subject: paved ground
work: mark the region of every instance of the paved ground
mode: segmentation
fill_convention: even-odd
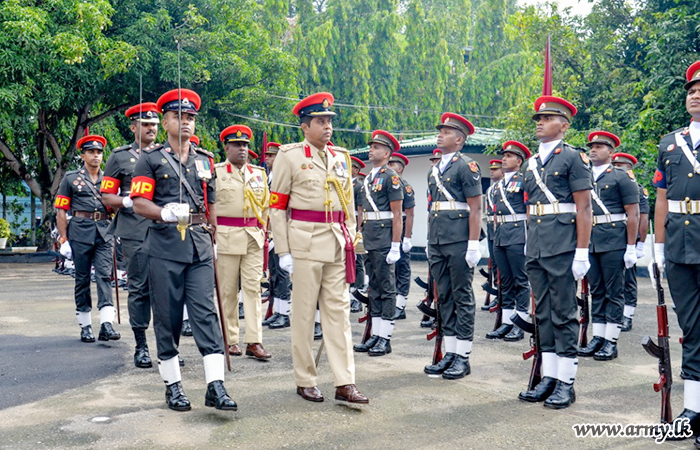
[[[183,338],[181,352],[188,365],[183,369],[184,387],[193,404],[192,412],[180,413],[168,410],[164,402],[164,389],[156,368],[139,370],[132,364],[133,344],[122,290],[122,325],[116,326],[124,338],[109,344],[80,344],[72,299],[73,278],[53,274],[50,264],[0,264],[0,449],[76,448],[80,449],[147,448],[344,449],[420,449],[443,448],[466,449],[640,449],[693,448],[692,440],[657,445],[650,439],[610,438],[575,438],[571,425],[588,422],[634,424],[656,423],[659,415],[659,396],[650,387],[657,377],[656,362],[638,345],[644,334],[656,335],[655,296],[646,280],[640,280],[641,294],[633,331],[620,337],[620,357],[612,362],[581,361],[576,387],[578,401],[566,411],[551,411],[538,404],[519,403],[516,396],[526,385],[530,364],[520,357],[528,344],[487,341],[483,335],[493,327],[493,319],[487,312],[477,311],[474,349],[471,357],[472,375],[456,382],[425,376],[421,369],[429,362],[433,344],[425,340],[425,330],[419,328],[420,313],[409,306],[407,320],[397,322],[391,355],[380,358],[356,355],[358,388],[372,399],[369,406],[351,408],[333,401],[332,375],[324,357],[321,364],[319,386],[328,399],[319,405],[306,402],[296,395],[291,371],[290,330],[264,331],[265,346],[274,356],[267,364],[242,357],[233,358],[233,373],[227,373],[226,387],[239,405],[239,412],[227,413],[204,407],[205,381],[200,357],[191,338]],[[680,369],[679,327],[671,312],[672,358],[677,382]],[[675,415],[682,410],[682,383],[674,384],[673,405]],[[359,314],[352,314],[354,342],[359,342],[363,325],[355,323]],[[408,306],[415,305],[424,293],[413,285]],[[414,263],[414,274],[426,278],[427,263]],[[477,302],[483,303],[484,293],[477,287]],[[149,340],[155,353],[155,341],[149,329]],[[477,274],[475,287],[484,282]],[[100,322],[96,311],[92,321]]]

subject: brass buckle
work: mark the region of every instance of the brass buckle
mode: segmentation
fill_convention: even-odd
[[[556,201],[552,203],[552,206],[553,214],[560,214],[559,202],[557,201]]]
[[[93,213],[93,220],[96,221],[101,220],[101,212],[96,212],[98,211],[94,212]]]
[[[692,201],[688,198],[687,198],[683,201],[686,207],[686,209],[685,213],[688,214],[694,214],[692,211],[692,207],[693,201]]]
[[[536,214],[534,215],[539,216],[545,215],[544,214],[544,205],[540,204],[536,204],[535,206]]]

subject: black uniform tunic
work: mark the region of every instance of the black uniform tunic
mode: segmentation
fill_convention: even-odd
[[[407,297],[409,295],[411,274],[410,259],[410,253],[403,252],[403,245],[400,251],[401,257],[396,263],[396,288],[397,294]],[[415,194],[411,185],[403,178],[401,178],[401,183],[404,195],[402,207],[402,211],[404,212],[404,217],[402,235],[402,242],[405,235],[405,228],[406,224],[405,219],[405,211],[411,208],[415,208]]]

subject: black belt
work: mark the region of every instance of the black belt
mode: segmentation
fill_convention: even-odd
[[[73,217],[78,217],[91,219],[95,221],[104,220],[108,220],[112,217],[109,213],[96,211],[92,212],[88,211],[72,211],[71,213]]]

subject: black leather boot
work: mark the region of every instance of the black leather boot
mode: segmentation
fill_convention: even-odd
[[[617,347],[617,343],[607,340],[606,339],[603,345],[600,350],[593,355],[594,360],[603,361],[611,360],[617,358],[618,354]]]
[[[244,311],[243,303],[239,303],[239,319],[243,319],[245,318]]]
[[[141,330],[134,330],[136,344],[134,358],[134,363],[136,367],[143,368],[148,368],[152,367],[152,361],[150,357],[149,351],[146,338],[145,331]]]
[[[95,342],[95,337],[93,333],[91,325],[87,325],[87,326],[81,328],[81,341],[90,343],[91,342]]]
[[[182,324],[181,335],[183,336],[189,337],[193,336],[192,328],[191,327],[188,319],[184,320]]]
[[[351,310],[350,308],[351,313],[358,313],[362,311],[362,303],[358,300],[352,297],[351,302]]]
[[[470,374],[470,368],[468,356],[455,355],[455,358],[452,364],[448,369],[443,372],[442,377],[445,379],[452,379],[450,380],[460,379]]]
[[[497,329],[486,334],[486,339],[502,339],[514,328],[512,324],[506,324],[504,323]]]
[[[323,339],[323,335],[322,331],[321,324],[316,322],[314,328],[314,340],[319,340]]]
[[[568,407],[575,402],[576,399],[574,387],[573,383],[565,383],[558,379],[553,393],[545,400],[544,405],[546,407],[554,409],[563,409]]]
[[[268,325],[270,329],[276,329],[290,327],[290,320],[288,315],[280,314],[279,314],[276,320]]]
[[[405,309],[397,307],[395,313],[394,318],[393,316],[392,320],[402,320],[406,319]]]
[[[700,436],[696,438],[694,445],[696,449],[700,449]]]
[[[98,336],[98,340],[102,341],[117,340],[121,338],[120,334],[113,329],[112,324],[108,322],[104,322],[101,326],[100,332]]]
[[[443,373],[451,366],[457,354],[453,353],[446,353],[443,357],[441,361],[436,364],[425,366],[424,371],[426,374],[433,375],[438,375]]]
[[[623,317],[623,321],[621,329],[622,332],[628,332],[632,330],[632,318],[627,317]]]
[[[434,323],[434,319],[430,317],[426,316],[425,315],[423,320],[421,320],[420,325],[421,328],[432,328]]]
[[[557,380],[551,377],[543,377],[539,384],[532,389],[527,391],[524,391],[519,394],[519,399],[524,401],[531,402],[538,402],[545,401],[553,392],[556,386]]]
[[[679,421],[684,419],[688,419],[693,435],[700,435],[700,413],[688,409],[684,409],[682,413],[674,419],[674,422]],[[683,437],[673,437],[667,437],[667,440],[674,440],[672,441],[687,439]],[[674,427],[674,429],[682,429],[679,427]],[[698,442],[696,439],[696,444]]]
[[[185,366],[185,362],[178,354],[178,362],[180,367],[184,367]]]
[[[594,355],[598,351],[602,348],[605,342],[604,338],[600,336],[594,336],[589,342],[587,346],[583,348],[578,351],[578,356],[585,357],[590,357]]]
[[[357,352],[367,352],[377,343],[379,339],[379,335],[372,335],[365,343],[357,344],[353,346],[353,350]]]
[[[207,391],[205,397],[205,406],[212,407],[221,410],[228,410],[237,411],[237,405],[227,393],[222,381],[220,380],[215,380],[208,384]]]
[[[380,336],[376,343],[373,347],[369,349],[368,356],[382,356],[391,353],[392,349],[391,348],[390,340]]]
[[[272,323],[276,321],[280,317],[280,313],[276,312],[275,312],[268,318],[262,321],[262,325],[264,326],[268,326]]]
[[[185,394],[182,386],[181,382],[177,382],[166,386],[166,392],[165,394],[166,402],[169,408],[178,411],[188,411],[192,408],[189,400]]]
[[[504,341],[511,342],[515,342],[523,339],[524,338],[524,334],[523,330],[522,330],[516,326],[513,326],[512,330],[503,338]]]

